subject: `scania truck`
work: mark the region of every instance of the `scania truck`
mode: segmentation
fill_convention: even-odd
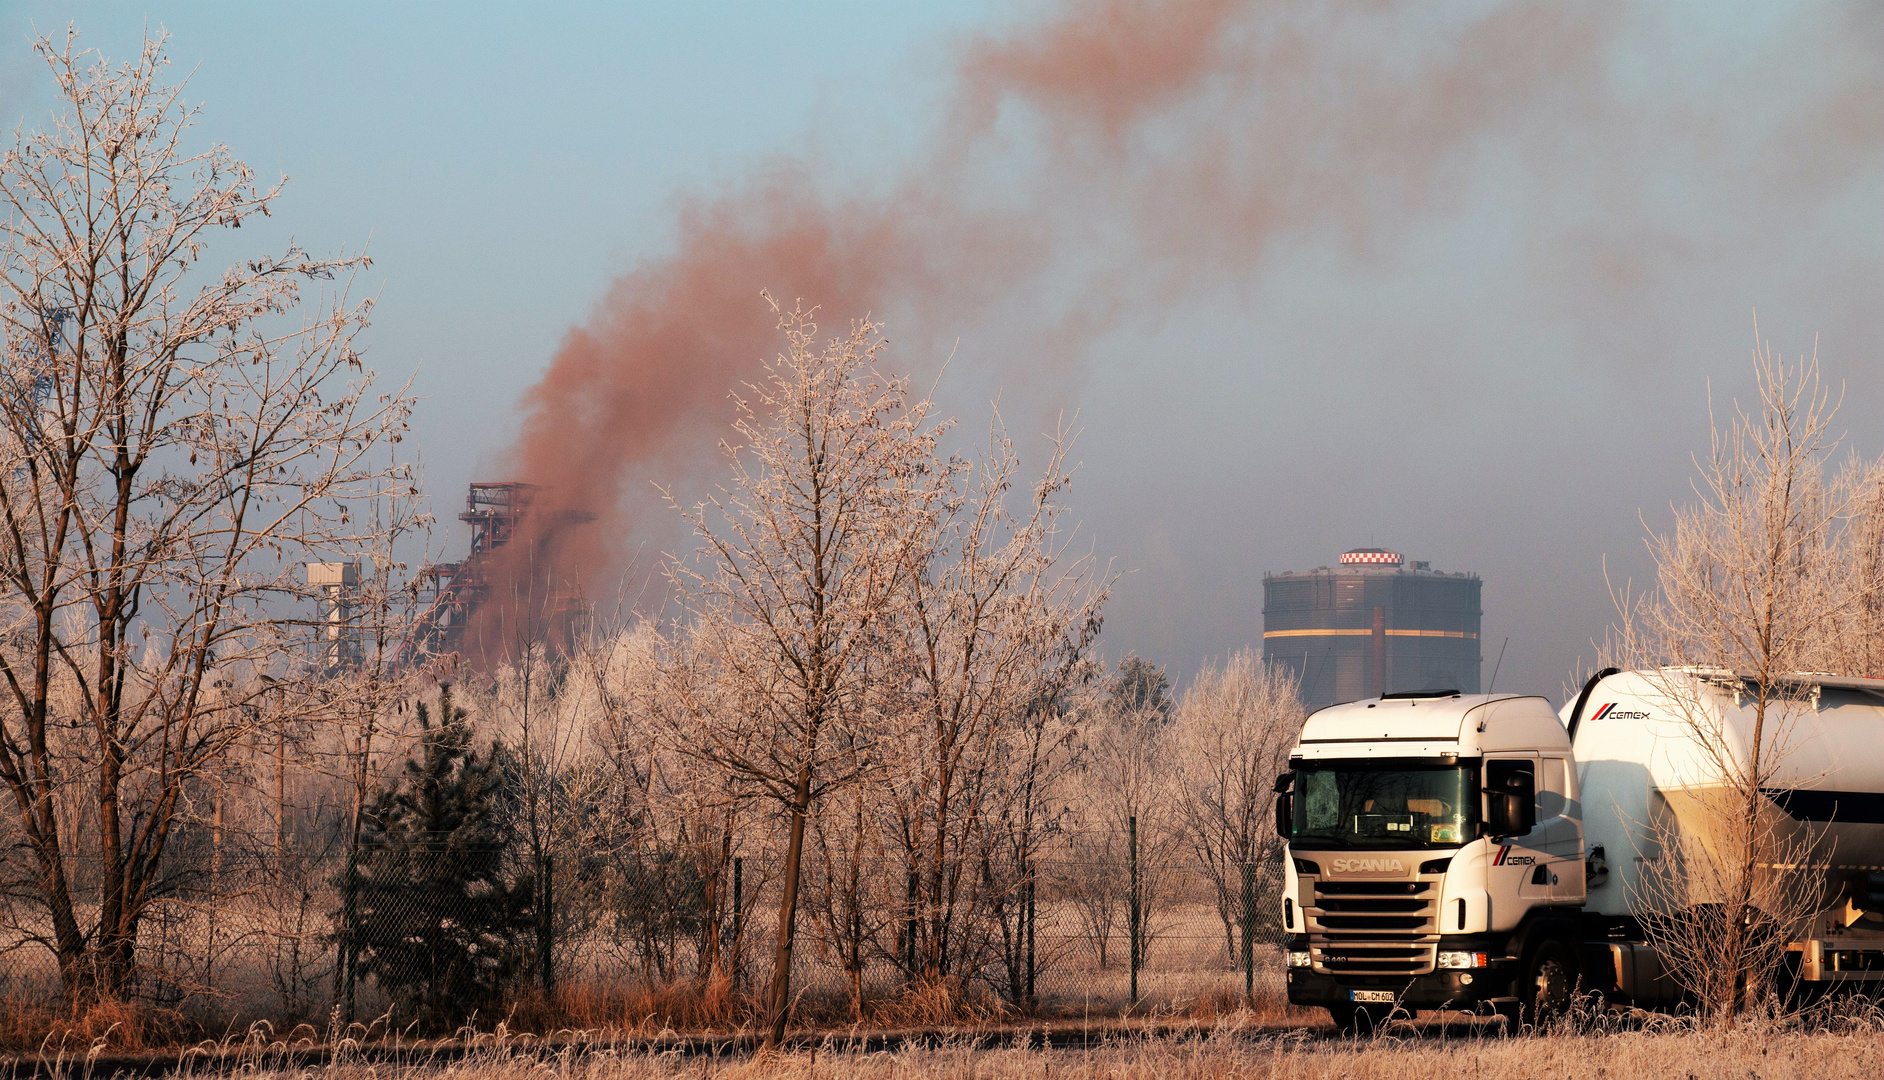
[[[1675,1004],[1683,991],[1641,924],[1644,866],[1664,856],[1662,844],[1701,824],[1687,819],[1696,801],[1682,796],[1720,781],[1703,740],[1743,760],[1753,729],[1755,688],[1746,675],[1698,668],[1621,672],[1606,668],[1559,712],[1542,697],[1431,692],[1390,694],[1321,709],[1308,718],[1277,785],[1277,828],[1287,843],[1281,913],[1290,1002],[1324,1007],[1344,1030],[1426,1010],[1494,1011],[1511,1024],[1564,1007],[1579,992],[1649,1008]],[[1802,989],[1884,981],[1884,680],[1796,674],[1784,685],[1786,751],[1764,797],[1814,853],[1802,871],[1821,909],[1786,932],[1787,978]]]

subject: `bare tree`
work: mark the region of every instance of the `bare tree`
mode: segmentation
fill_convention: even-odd
[[[1813,869],[1827,862],[1818,834],[1763,797],[1750,808],[1741,785],[1750,772],[1751,744],[1743,740],[1744,706],[1762,707],[1752,681],[1682,669],[1660,669],[1650,677],[1653,699],[1685,728],[1687,751],[1669,749],[1668,756],[1699,782],[1664,784],[1651,795],[1640,866],[1630,898],[1645,932],[1665,957],[1664,965],[1710,1019],[1731,1028],[1744,1007],[1763,1003],[1786,956],[1787,945],[1818,911],[1823,893]],[[1771,783],[1783,770],[1786,730],[1809,711],[1811,702],[1783,690],[1765,695],[1762,721],[1771,737],[1764,758],[1764,774]]]
[[[670,642],[654,622],[642,620],[628,630],[598,639],[581,666],[594,689],[595,720],[587,746],[597,761],[577,766],[603,782],[590,788],[603,798],[599,805],[571,808],[573,818],[589,821],[577,858],[600,865],[583,873],[593,881],[613,880],[617,928],[641,939],[643,960],[654,960],[653,973],[661,979],[675,978],[674,947],[684,935],[692,938],[693,977],[705,989],[731,985],[739,972],[745,925],[733,919],[732,868],[741,851],[738,830],[751,809],[752,798],[711,756],[682,751],[663,735],[692,727],[695,715],[719,715],[725,705],[712,668],[695,663],[699,655],[686,638]],[[663,909],[659,896],[674,898]]]
[[[774,303],[788,346],[738,404],[737,445],[726,445],[734,478],[721,495],[684,513],[703,544],[693,563],[670,561],[670,576],[704,660],[723,685],[710,699],[676,698],[685,715],[676,746],[705,757],[784,808],[788,829],[766,1045],[775,1048],[784,1034],[806,822],[826,792],[858,778],[870,756],[867,664],[905,596],[911,550],[932,527],[941,494],[933,466],[937,433],[928,420],[929,402],[910,400],[906,380],[885,377],[874,368],[883,344],[867,321],[819,349],[811,314],[800,307],[785,313]]]
[[[543,597],[554,594],[554,570],[528,557],[521,580],[512,583],[512,595],[502,600],[503,611],[485,631],[490,643],[498,646],[503,661],[492,674],[481,697],[479,714],[492,718],[511,750],[511,788],[516,799],[526,860],[533,883],[532,909],[537,918],[533,968],[546,1005],[555,998],[554,929],[554,884],[557,852],[567,839],[564,827],[570,820],[569,789],[570,771],[580,752],[584,727],[578,716],[591,683],[570,677],[575,659],[589,652],[586,641],[561,640],[556,618],[548,610]],[[535,540],[526,540],[534,557]]]
[[[302,289],[366,266],[364,257],[316,258],[296,247],[206,274],[201,262],[214,235],[269,211],[283,188],[263,185],[223,146],[186,150],[199,112],[164,80],[163,38],[148,40],[138,61],[117,68],[77,48],[72,34],[34,42],[58,86],[62,108],[49,130],[20,134],[1,160],[0,328],[6,352],[0,419],[20,460],[0,476],[0,541],[9,636],[0,651],[7,706],[0,713],[0,776],[16,809],[67,997],[74,1003],[131,989],[140,919],[175,882],[164,858],[197,789],[255,724],[254,702],[291,644],[280,605],[307,595],[298,562],[372,547],[373,517],[354,513],[355,500],[404,484],[404,466],[373,459],[405,432],[410,398],[374,392],[354,344],[371,308],[338,289],[304,305]],[[91,859],[97,872],[75,877],[75,865]]]
[[[1294,676],[1285,668],[1263,666],[1260,657],[1247,648],[1231,656],[1222,667],[1209,662],[1199,672],[1179,702],[1167,739],[1179,792],[1177,804],[1185,839],[1215,888],[1217,907],[1231,956],[1235,956],[1246,881],[1255,866],[1279,854],[1282,845],[1273,828],[1274,784],[1306,716]],[[1275,905],[1261,902],[1256,909],[1267,914]]]
[[[834,813],[829,806],[811,822],[817,857],[814,929],[821,951],[832,955],[847,978],[853,1020],[864,1019],[864,971],[878,950],[878,940],[885,929],[902,921],[884,876],[883,832],[875,827],[871,793],[866,785],[858,783],[845,792]]]
[[[733,867],[746,848],[738,833],[755,814],[750,792],[713,757],[691,754],[657,741],[653,768],[656,835],[660,835],[659,821],[668,822],[666,831],[698,877],[700,914],[697,975],[706,982],[732,984],[743,972],[747,923],[744,900],[733,897],[736,885],[749,893],[761,883],[762,873],[735,883]],[[718,700],[725,704],[709,707],[714,714],[741,707],[737,696],[720,697],[720,688],[691,686],[679,698],[693,707]],[[652,689],[654,696],[644,699],[643,711],[652,716],[672,715],[674,708],[662,680],[643,684],[643,694]],[[661,673],[670,675],[676,665],[670,662]],[[670,732],[677,726],[670,722],[662,726]]]
[[[1102,967],[1109,960],[1108,944],[1113,933],[1124,932],[1129,963],[1134,953],[1141,964],[1151,944],[1165,930],[1178,877],[1172,870],[1181,843],[1180,794],[1174,783],[1163,698],[1147,700],[1145,708],[1126,708],[1131,700],[1110,692],[1100,701],[1089,702],[1081,727],[1082,745],[1067,873],[1060,889],[1073,903],[1097,948]]]
[[[1835,606],[1831,632],[1824,635],[1824,646],[1816,665],[1819,669],[1868,677],[1884,677],[1884,470],[1876,461],[1865,461],[1854,456],[1837,475],[1834,488],[1845,515],[1836,530],[1834,560],[1843,578],[1835,583],[1849,598]]]
[[[1052,437],[1046,469],[1019,515],[1009,509],[1007,497],[1020,470],[1019,458],[997,419],[987,450],[974,465],[941,470],[951,485],[946,512],[936,532],[910,551],[919,560],[907,577],[910,600],[900,616],[896,685],[913,687],[893,769],[887,775],[895,840],[917,885],[921,911],[912,913],[911,976],[931,983],[984,967],[985,953],[996,945],[987,910],[1022,883],[1025,866],[997,864],[994,827],[1017,799],[1029,798],[1032,774],[1012,757],[1012,734],[1053,701],[1096,638],[1108,582],[1098,578],[1091,558],[1067,558],[1060,497],[1072,481],[1065,459],[1070,440],[1063,431]]]
[[[1059,677],[1040,688],[1039,695],[1019,723],[1010,724],[1001,742],[1008,794],[994,815],[991,861],[1004,861],[1013,871],[1016,887],[992,897],[992,913],[1000,939],[1000,963],[1005,972],[1005,996],[1012,1003],[1031,1002],[1035,997],[1034,979],[1042,964],[1051,965],[1062,950],[1049,943],[1043,950],[1036,938],[1035,920],[1041,884],[1052,880],[1042,861],[1063,838],[1072,808],[1059,797],[1067,794],[1079,764],[1078,727],[1066,704],[1092,677],[1097,665],[1087,654],[1085,658],[1058,668]],[[1092,641],[1083,635],[1070,636],[1062,648],[1068,653],[1089,654]]]
[[[663,644],[655,626],[645,622],[588,638],[576,651],[565,693],[581,693],[588,701],[580,755],[562,779],[567,817],[560,829],[571,843],[572,868],[579,895],[567,897],[559,904],[564,928],[585,935],[606,926],[605,942],[629,950],[644,972],[664,979],[671,970],[674,948],[667,930],[671,919],[647,909],[640,895],[670,849],[664,834],[661,790],[667,783],[653,712],[660,705],[658,653]]]
[[[1841,632],[1871,609],[1877,576],[1851,564],[1850,553],[1874,541],[1845,529],[1877,485],[1875,468],[1827,470],[1835,444],[1829,429],[1835,407],[1813,360],[1788,365],[1760,341],[1754,354],[1759,403],[1755,410],[1737,409],[1724,428],[1717,425],[1709,455],[1700,463],[1694,501],[1675,510],[1672,529],[1647,538],[1657,572],[1654,590],[1641,597],[1618,596],[1621,619],[1611,655],[1624,666],[1642,667],[1678,722],[1689,748],[1691,784],[1669,792],[1647,828],[1656,847],[1635,901],[1648,930],[1674,958],[1673,969],[1712,1017],[1731,1028],[1741,1006],[1760,993],[1782,961],[1786,932],[1815,907],[1816,892],[1808,878],[1774,868],[1806,864],[1814,839],[1791,828],[1767,794],[1782,778],[1799,719],[1811,711],[1813,684],[1796,676],[1837,658]]]

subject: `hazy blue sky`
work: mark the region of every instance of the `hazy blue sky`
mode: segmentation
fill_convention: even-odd
[[[1875,455],[1884,393],[1884,9],[1854,5],[1599,4],[1576,8],[1540,43],[1537,19],[1502,28],[1500,4],[1368,8],[1352,19],[1286,3],[1234,15],[1212,44],[1228,73],[1133,117],[1125,138],[1056,154],[1053,127],[1007,111],[953,182],[972,187],[972,203],[1047,221],[1049,257],[953,317],[933,309],[896,359],[929,374],[954,350],[939,396],[970,432],[982,429],[993,394],[1020,436],[1060,409],[1077,410],[1083,432],[1073,506],[1093,549],[1125,572],[1109,611],[1106,653],[1138,652],[1187,673],[1204,657],[1260,641],[1262,572],[1319,566],[1352,545],[1377,544],[1484,578],[1486,678],[1508,637],[1499,688],[1556,694],[1613,613],[1603,575],[1643,577],[1642,531],[1688,494],[1689,454],[1706,448],[1708,386],[1719,404],[1748,392],[1753,323],[1786,354],[1818,350],[1827,377],[1844,385],[1851,446]],[[437,509],[454,514],[466,481],[503,474],[521,396],[617,276],[672,253],[676,199],[715,196],[785,155],[826,193],[876,192],[927,166],[965,94],[957,65],[974,35],[1021,40],[1074,7],[982,3],[538,5],[12,3],[0,7],[0,109],[34,124],[52,105],[26,36],[77,22],[88,44],[128,59],[146,25],[171,31],[170,55],[205,108],[202,129],[264,172],[293,178],[273,228],[240,240],[370,248],[380,304],[369,344],[381,373],[417,376],[419,440]],[[1041,360],[1029,314],[1052,319],[1103,300],[1111,316],[1066,359]],[[1427,95],[1395,119],[1400,78]],[[882,297],[894,344],[904,297]],[[1208,157],[1219,187],[1186,188]]]

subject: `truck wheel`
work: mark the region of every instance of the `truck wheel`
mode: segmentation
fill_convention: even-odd
[[[1363,1005],[1349,1004],[1334,1004],[1327,1007],[1336,1028],[1343,1035],[1362,1037],[1370,1035],[1378,1028],[1384,1025],[1384,1012]]]
[[[1351,1004],[1331,1004],[1326,1007],[1335,1028],[1339,1034],[1348,1034],[1352,1032],[1356,1020],[1357,1007]]]
[[[1782,1014],[1790,1012],[1796,1007],[1798,996],[1798,980],[1797,953],[1789,953],[1784,955],[1777,969],[1773,972],[1770,990]]]
[[[1561,1012],[1569,1006],[1577,981],[1577,966],[1573,953],[1559,941],[1546,939],[1537,946],[1526,965],[1524,978],[1518,989],[1525,1020],[1535,1024],[1547,1017]]]

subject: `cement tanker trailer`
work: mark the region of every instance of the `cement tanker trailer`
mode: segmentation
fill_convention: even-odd
[[[1584,910],[1592,922],[1626,933],[1630,941],[1612,945],[1611,988],[1639,1004],[1669,1004],[1678,992],[1655,951],[1640,940],[1634,912],[1659,898],[1654,862],[1669,859],[1668,840],[1706,846],[1718,828],[1718,753],[1745,769],[1757,714],[1753,681],[1724,671],[1664,670],[1608,674],[1593,680],[1580,701],[1563,710],[1577,759],[1589,861],[1609,872],[1590,878]],[[1791,850],[1783,868],[1765,867],[1793,894],[1817,900],[1818,912],[1789,927],[1789,976],[1808,989],[1840,983],[1884,982],[1884,680],[1811,675],[1791,678],[1768,697],[1762,737],[1773,772],[1762,785],[1771,833]],[[1705,881],[1691,881],[1695,902],[1707,902]]]
[[[1310,715],[1278,786],[1277,827],[1289,845],[1282,910],[1290,1001],[1326,1007],[1341,1027],[1365,1028],[1397,1010],[1493,1009],[1514,1018],[1562,1007],[1578,990],[1650,1008],[1675,1003],[1681,991],[1640,922],[1667,843],[1709,843],[1709,791],[1719,787],[1714,754],[1744,761],[1754,715],[1749,681],[1726,671],[1668,670],[1599,673],[1561,713],[1537,696],[1401,693],[1329,707]],[[1776,832],[1810,849],[1786,873],[1821,903],[1787,928],[1787,976],[1803,988],[1884,981],[1884,680],[1804,675],[1790,677],[1768,715],[1767,740],[1781,739],[1786,752],[1765,788],[1763,807]]]

